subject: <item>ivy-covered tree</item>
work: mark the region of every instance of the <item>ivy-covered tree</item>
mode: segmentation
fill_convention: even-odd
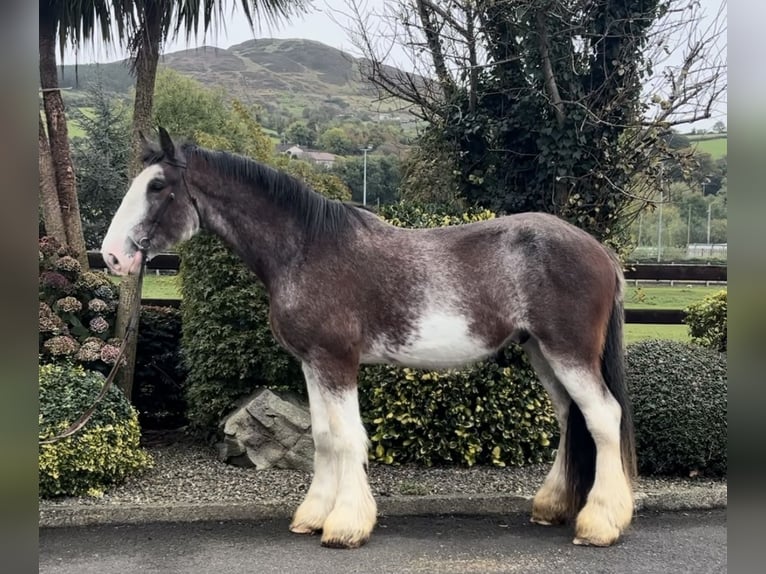
[[[671,127],[708,118],[725,85],[724,65],[715,45],[723,30],[719,21],[702,33],[691,33],[700,22],[699,5],[678,0],[593,0],[586,2],[571,0],[398,0],[391,9],[393,33],[385,34],[411,51],[413,64],[427,62],[420,74],[403,73],[385,65],[380,54],[389,52],[382,34],[377,34],[355,0],[349,0],[358,17],[356,29],[359,46],[366,56],[363,72],[383,93],[414,104],[416,115],[429,122],[426,141],[449,154],[442,171],[454,175],[460,194],[469,202],[500,212],[543,211],[556,213],[604,240],[616,239],[646,202],[663,184],[663,171],[668,162],[679,161],[665,139]],[[674,52],[677,39],[687,44],[678,65],[662,60],[663,51]],[[682,159],[693,162],[694,156],[682,154]]]

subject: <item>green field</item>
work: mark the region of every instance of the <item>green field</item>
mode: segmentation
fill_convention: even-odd
[[[727,155],[727,145],[728,141],[726,137],[710,139],[699,139],[691,144],[698,150],[710,154],[713,159],[718,159],[726,155]]]
[[[724,287],[716,286],[707,287],[703,285],[670,287],[666,286],[645,285],[638,288],[630,286],[626,288],[625,308],[682,309],[690,304],[700,301],[706,296],[717,292]],[[680,340],[685,341],[689,340],[688,331],[686,325],[658,325],[626,324],[625,329],[626,343],[652,338]],[[150,274],[144,277],[143,298],[166,299],[173,299],[180,298],[180,276],[159,276]],[[115,276],[113,280],[120,281]]]
[[[707,296],[715,293],[726,287],[701,285],[687,286],[643,285],[639,287],[627,286],[625,296],[625,307],[633,309],[645,308],[658,309],[682,309],[690,304],[698,302]]]

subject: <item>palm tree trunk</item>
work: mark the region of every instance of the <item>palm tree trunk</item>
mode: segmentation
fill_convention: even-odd
[[[74,171],[70,150],[64,104],[59,88],[56,64],[56,23],[49,18],[45,18],[41,11],[39,34],[40,66],[40,77],[50,150],[55,176],[55,183],[68,246],[73,251],[84,270],[89,270],[86,247],[81,223]]]
[[[48,138],[43,125],[42,117],[39,117],[39,154],[38,158],[39,172],[39,186],[40,204],[42,208],[44,226],[46,235],[54,237],[60,244],[67,244],[66,233],[62,216],[56,185],[55,173],[51,156]]]
[[[135,61],[136,89],[132,125],[132,158],[130,166],[130,176],[134,177],[142,170],[139,130],[148,136],[152,126],[152,109],[161,38],[161,22],[159,10],[155,2],[147,2],[145,6],[144,25],[138,32],[140,39]],[[125,337],[129,320],[140,306],[142,283],[142,276],[126,276],[120,284],[120,294],[116,324],[117,336]],[[137,330],[129,334],[125,357],[127,362],[118,378],[117,383],[128,399],[132,399],[137,337]]]

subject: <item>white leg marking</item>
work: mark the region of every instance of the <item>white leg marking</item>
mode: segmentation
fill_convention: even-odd
[[[312,369],[304,364],[303,369],[306,380],[309,399],[312,425],[312,434],[315,448],[314,457],[314,473],[309,490],[304,500],[297,510],[290,527],[291,532],[304,534],[312,533],[321,529],[326,518],[335,504],[338,481],[337,470],[328,414],[324,399],[319,388],[319,379]]]
[[[537,375],[550,397],[559,424],[560,438],[554,461],[543,483],[533,499],[531,522],[543,525],[561,524],[567,517],[569,506],[566,493],[566,476],[565,471],[566,449],[566,430],[569,407],[571,400],[566,390],[557,379],[548,363],[534,342],[530,342],[525,348],[529,359]]]
[[[582,412],[596,447],[596,464],[594,485],[588,495],[586,503],[578,515],[574,544],[606,546],[616,542],[621,532],[631,523],[634,505],[632,489],[622,467],[620,436],[621,409],[612,395],[601,393],[602,383],[600,375],[596,376],[586,369],[556,368],[556,374]]]
[[[366,471],[368,462],[368,440],[359,412],[357,388],[353,387],[338,394],[322,389],[328,414],[338,472],[337,498],[333,510],[324,522],[322,544],[326,546],[352,548],[360,546],[366,542],[374,527],[377,517],[377,508],[369,485]]]

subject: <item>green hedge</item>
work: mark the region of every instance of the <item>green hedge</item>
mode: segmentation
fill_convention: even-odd
[[[703,301],[690,305],[686,310],[685,322],[688,326],[690,335],[693,342],[723,352],[727,352],[727,290],[724,289],[712,295],[706,296]]]
[[[72,436],[50,444],[41,444],[39,451],[39,493],[42,498],[85,494],[98,496],[108,487],[150,467],[154,461],[139,445],[140,433],[136,411],[116,387],[112,387],[84,427]],[[85,370],[81,365],[45,364],[39,368],[39,437],[43,440],[63,431],[79,418],[91,405],[103,386],[104,378],[99,372]]]
[[[428,466],[444,464],[462,465],[489,464],[500,466],[516,466],[550,460],[553,446],[557,441],[558,427],[549,398],[521,350],[514,345],[505,350],[502,366],[496,361],[488,360],[459,370],[441,371],[402,369],[386,366],[365,367],[360,378],[360,401],[364,421],[370,433],[372,459],[385,463],[416,463]]]
[[[728,388],[726,355],[694,344],[665,340],[649,340],[631,344],[627,348],[627,378],[633,406],[639,471],[643,474],[678,475],[701,474],[715,476],[727,474],[727,392]]]

